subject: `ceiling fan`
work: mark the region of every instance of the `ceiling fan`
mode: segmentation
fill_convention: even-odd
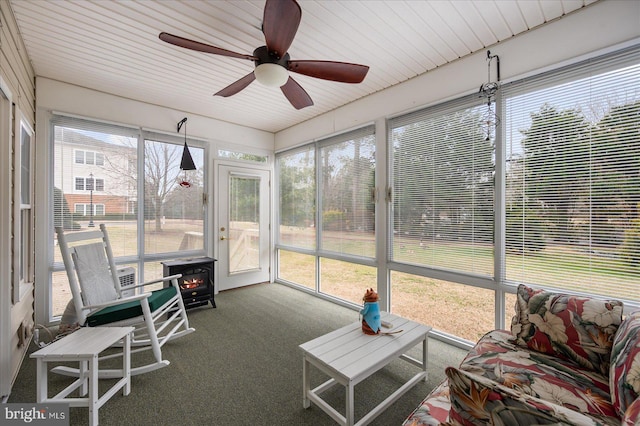
[[[289,71],[321,79],[346,83],[361,83],[369,70],[368,66],[343,62],[312,60],[291,60],[287,52],[294,38],[301,20],[301,8],[295,0],[266,0],[262,26],[266,45],[256,48],[252,55],[238,53],[164,32],[159,34],[159,38],[168,43],[188,49],[230,57],[255,61],[255,70],[215,94],[219,96],[228,97],[241,91],[256,79],[265,86],[280,87],[285,96],[297,110],[313,105],[313,101],[305,90],[289,75]]]

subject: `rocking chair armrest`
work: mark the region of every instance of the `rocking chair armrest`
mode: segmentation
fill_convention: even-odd
[[[170,281],[174,279],[178,279],[182,277],[182,274],[177,274],[169,276],[168,276],[148,281],[139,284],[135,286],[129,287],[126,288],[128,289],[132,289],[144,287],[153,284],[157,284],[157,283]]]
[[[128,297],[118,299],[111,301],[93,305],[88,305],[84,306],[84,309],[95,310],[118,305],[124,303],[133,301],[140,300],[147,298],[152,294],[150,293],[141,293],[136,295]]]

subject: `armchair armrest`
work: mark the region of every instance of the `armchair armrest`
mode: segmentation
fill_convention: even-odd
[[[145,299],[149,297],[152,293],[142,293],[128,297],[117,299],[111,301],[98,304],[84,306],[84,309],[89,310],[96,310],[112,306],[120,305],[120,304],[133,301]]]

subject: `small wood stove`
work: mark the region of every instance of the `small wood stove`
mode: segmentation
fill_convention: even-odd
[[[214,263],[216,259],[204,257],[189,259],[182,259],[171,261],[162,262],[164,276],[168,276],[176,274],[182,274],[182,276],[178,281],[184,303],[186,309],[204,305],[211,302],[212,307],[216,307],[214,299]],[[165,286],[170,285],[165,282]]]

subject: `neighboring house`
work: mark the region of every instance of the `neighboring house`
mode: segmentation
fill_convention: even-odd
[[[70,213],[74,213],[76,217],[81,216],[91,217],[92,208],[94,216],[135,214],[137,199],[136,195],[135,167],[136,151],[134,147],[119,146],[115,149],[114,144],[102,141],[81,132],[62,127],[56,127],[55,144],[55,164],[65,164],[60,173],[54,174],[54,186],[62,191]]]

